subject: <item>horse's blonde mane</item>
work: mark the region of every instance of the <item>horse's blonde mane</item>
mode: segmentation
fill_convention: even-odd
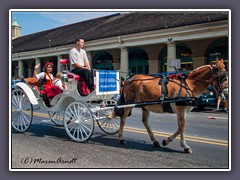
[[[202,66],[201,66],[197,68],[190,72],[190,73],[194,73],[199,71],[203,69],[205,69],[212,66],[208,65],[204,65]]]

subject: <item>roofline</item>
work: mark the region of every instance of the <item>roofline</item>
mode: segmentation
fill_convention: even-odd
[[[167,43],[169,38],[172,38],[173,41],[178,41],[197,40],[209,38],[225,37],[228,36],[229,30],[228,20],[223,20],[225,21],[220,21],[201,24],[197,24],[193,25],[178,27],[174,28],[164,29],[139,33],[130,34],[121,36],[123,43],[124,44],[120,44],[117,36],[95,40],[90,41],[86,41],[84,49],[87,51],[96,51],[106,49],[110,49],[127,47],[148,45],[156,44]],[[68,54],[70,49],[75,45],[73,43],[62,46],[60,46],[31,51],[20,52],[12,53],[12,61],[31,59],[38,57],[42,57],[51,56],[55,56],[64,54]]]

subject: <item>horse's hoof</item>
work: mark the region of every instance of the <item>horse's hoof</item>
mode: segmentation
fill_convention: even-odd
[[[166,146],[167,145],[166,140],[163,140],[162,143],[163,146]]]
[[[126,143],[126,141],[124,140],[120,140],[120,144],[125,145]]]
[[[184,152],[187,153],[192,154],[192,152],[191,148],[186,148],[188,149],[184,149]]]
[[[160,145],[158,141],[154,142],[153,141],[153,145],[156,147],[160,147]]]

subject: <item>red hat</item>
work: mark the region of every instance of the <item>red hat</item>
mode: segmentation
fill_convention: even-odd
[[[52,68],[53,67],[53,63],[51,62],[46,62],[44,66],[44,69],[46,69],[49,64]]]

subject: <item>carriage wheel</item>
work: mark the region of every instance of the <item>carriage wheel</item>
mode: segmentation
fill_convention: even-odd
[[[111,135],[116,134],[119,132],[120,122],[120,118],[117,116],[112,116],[114,111],[114,109],[110,110],[103,110],[98,112],[97,117],[97,123],[100,129],[104,132]],[[114,100],[109,100],[104,104],[106,104],[105,107],[114,106],[116,106],[117,102]]]
[[[33,115],[33,109],[32,105],[29,100],[28,97],[22,89],[16,89],[12,91],[12,126],[16,131],[20,132],[24,132],[28,130],[31,124]]]
[[[64,120],[63,122],[64,116],[64,111],[56,112],[51,112],[49,111],[48,113],[50,118],[54,124],[56,124],[58,126],[64,126]]]
[[[91,111],[87,105],[81,102],[74,102],[70,104],[69,104],[66,109],[64,115],[64,126],[67,133],[70,137],[72,139],[75,141],[80,142],[84,142],[88,140],[91,137],[94,130],[94,119]]]

